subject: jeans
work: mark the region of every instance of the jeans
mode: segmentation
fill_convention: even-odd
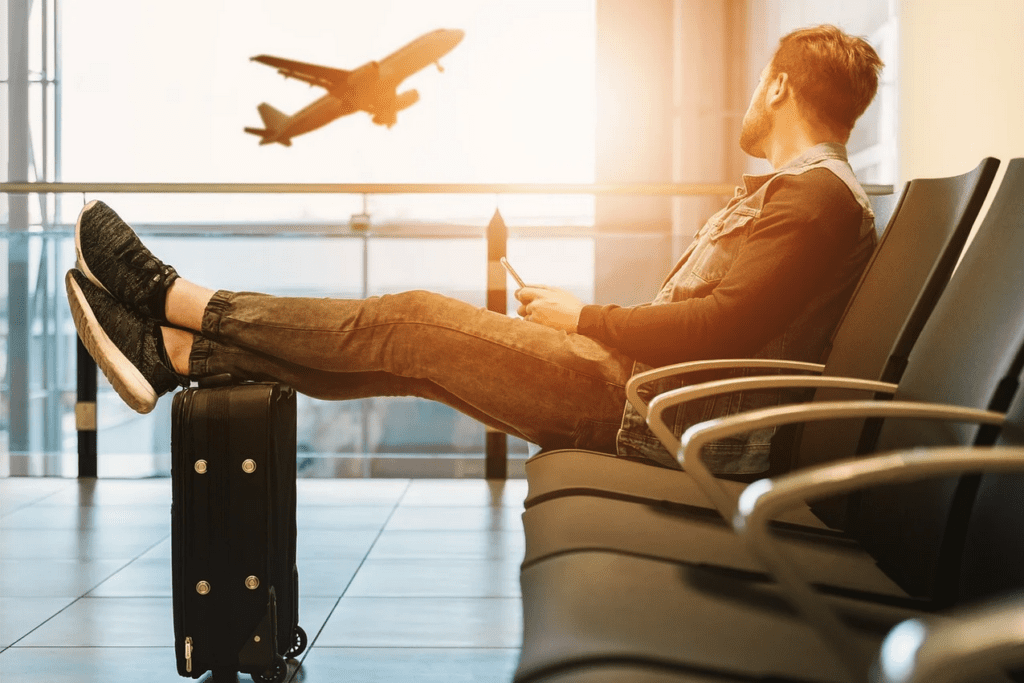
[[[615,453],[615,435],[620,425],[632,360],[592,339],[484,310],[463,302],[429,292],[410,292],[358,300],[277,297],[263,294],[217,291],[204,312],[201,334],[195,334],[188,373],[193,380],[225,373],[242,380],[282,382],[313,398],[338,400],[383,396],[415,396],[442,402],[489,426],[549,449],[573,447]]]

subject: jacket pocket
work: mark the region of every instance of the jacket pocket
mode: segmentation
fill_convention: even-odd
[[[711,225],[705,237],[706,242],[700,253],[696,255],[690,272],[703,283],[715,283],[723,279],[731,269],[740,249],[745,242],[749,233],[750,222],[757,216],[740,208],[727,216],[719,223]]]

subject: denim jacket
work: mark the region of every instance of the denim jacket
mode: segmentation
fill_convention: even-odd
[[[768,189],[774,179],[787,175],[798,175],[817,168],[827,168],[846,184],[862,209],[860,238],[854,251],[845,262],[844,271],[831,280],[830,286],[818,293],[786,329],[756,353],[754,357],[820,362],[825,346],[874,247],[874,216],[868,199],[848,163],[845,147],[832,143],[824,143],[813,147],[785,166],[770,174],[743,177],[743,183],[727,206],[708,220],[689,246],[654,300],[653,305],[707,295],[716,285],[743,246],[763,208]],[[693,401],[666,412],[663,416],[678,437],[691,425],[710,419],[799,399],[799,395],[774,390],[731,394]],[[704,461],[713,472],[724,474],[752,474],[768,470],[774,428],[766,428],[746,435],[709,444],[703,451]],[[641,415],[627,402],[616,441],[617,455],[650,459],[667,466],[678,468],[674,453],[670,455],[648,428]],[[711,379],[748,374],[743,371],[714,374],[702,373],[650,383],[641,393],[645,400],[670,389]],[[637,361],[633,369],[633,375],[651,368]]]

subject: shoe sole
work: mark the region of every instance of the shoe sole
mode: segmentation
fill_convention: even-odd
[[[98,200],[92,200],[83,207],[76,221],[75,230],[75,247],[77,263],[76,266],[86,277],[91,282],[102,289],[109,294],[111,294],[107,288],[99,281],[89,268],[82,251],[81,240],[81,225],[83,216],[98,203]]]
[[[95,316],[81,288],[69,271],[66,277],[66,286],[70,308],[76,329],[86,348],[122,400],[138,413],[145,414],[153,410],[157,402],[158,396],[152,386],[135,366],[117,347],[105,332]]]

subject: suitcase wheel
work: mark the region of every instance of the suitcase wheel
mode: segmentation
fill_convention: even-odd
[[[306,649],[307,643],[307,636],[305,632],[300,626],[296,626],[293,635],[293,646],[283,654],[285,657],[290,659],[298,656]]]
[[[287,663],[283,656],[279,655],[275,655],[274,663],[269,669],[262,673],[256,673],[252,674],[253,680],[257,683],[281,683],[286,677],[288,670]]]

